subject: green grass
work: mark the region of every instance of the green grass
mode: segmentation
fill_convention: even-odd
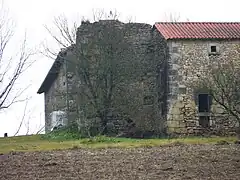
[[[231,143],[237,139],[234,137],[213,137],[209,138],[197,137],[182,138],[174,139],[139,139],[119,138],[115,138],[100,136],[92,138],[78,139],[72,140],[68,139],[50,138],[45,135],[34,135],[30,136],[21,136],[4,138],[0,138],[0,153],[8,153],[13,151],[16,152],[40,151],[55,150],[66,149],[89,148],[123,148],[142,147],[146,147],[161,146],[175,144],[215,144],[220,141],[226,141]]]
[[[81,136],[79,132],[78,133],[77,129],[65,128],[64,129],[56,130],[53,131],[47,134],[41,136],[43,139],[52,140],[64,141],[67,140],[76,140],[81,138]]]

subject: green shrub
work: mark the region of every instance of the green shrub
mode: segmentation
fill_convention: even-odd
[[[67,140],[71,140],[80,139],[81,137],[80,133],[75,129],[73,128],[65,127],[67,128],[63,128],[56,130],[54,130],[49,133],[46,134],[42,136],[43,139],[56,140],[61,140],[59,141]]]

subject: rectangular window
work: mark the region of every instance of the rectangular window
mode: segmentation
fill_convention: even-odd
[[[215,43],[211,43],[210,45],[209,43],[208,50],[209,55],[219,55],[220,53],[219,49],[219,45]]]
[[[199,94],[198,97],[198,111],[201,112],[210,112],[210,95],[208,94]]]
[[[211,53],[216,53],[217,51],[217,47],[215,46],[211,46]]]

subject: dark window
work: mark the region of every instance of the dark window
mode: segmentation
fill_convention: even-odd
[[[208,94],[199,94],[198,97],[198,111],[201,112],[210,112],[210,95]]]
[[[210,125],[210,120],[209,116],[199,116],[199,125],[204,128],[208,128]]]
[[[216,53],[217,51],[217,47],[215,46],[211,46],[211,51],[212,53]]]

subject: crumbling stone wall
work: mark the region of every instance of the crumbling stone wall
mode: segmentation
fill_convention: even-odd
[[[97,39],[101,36],[110,36],[117,32],[123,32],[124,46],[121,43],[117,48],[121,55],[119,62],[121,68],[125,69],[125,74],[123,83],[118,83],[115,89],[113,105],[114,111],[110,113],[110,117],[114,121],[110,126],[118,132],[123,130],[125,121],[118,117],[119,113],[126,115],[137,128],[142,131],[153,131],[159,134],[165,132],[167,127],[168,133],[192,133],[200,130],[197,95],[205,90],[195,88],[193,83],[198,82],[199,76],[204,76],[208,65],[214,61],[209,54],[209,49],[212,44],[216,44],[219,49],[220,53],[217,57],[226,60],[234,55],[239,41],[196,40],[170,40],[166,41],[156,29],[150,25],[139,23],[124,23],[117,21],[107,21],[91,22],[85,22],[78,28],[76,44],[62,53],[62,57],[65,62],[60,69],[58,76],[50,88],[45,94],[45,98],[46,132],[50,130],[50,112],[60,110],[68,113],[69,124],[74,123],[79,119],[83,119],[82,112],[83,109],[87,110],[87,119],[93,124],[98,125],[98,119],[90,116],[92,108],[87,102],[86,97],[79,96],[79,90],[83,88],[82,83],[77,76],[76,67],[77,60],[76,55],[76,51],[84,45],[94,44],[90,51],[85,53],[91,57],[93,69],[96,62],[96,57],[99,56],[101,44]],[[219,118],[225,118],[221,109],[217,106],[215,102],[212,102],[210,118],[210,124],[212,128],[229,127],[229,125],[221,124]],[[107,27],[112,27],[111,31],[103,31]]]
[[[55,59],[55,64],[57,62],[60,66],[59,70],[55,69],[57,68],[52,69],[53,72],[50,71],[49,73],[54,73],[58,71],[58,75],[57,76],[48,90],[44,93],[45,107],[45,132],[49,132],[51,129],[51,113],[54,111],[60,111],[67,112],[68,103],[67,101],[68,97],[67,88],[66,63],[63,63],[71,59],[71,53],[70,49],[66,49],[61,51],[58,55],[56,61]]]
[[[198,89],[194,86],[198,81],[200,77],[207,75],[206,70],[209,64],[219,60],[223,61],[227,61],[228,58],[236,58],[236,52],[239,47],[239,41],[233,41],[201,40],[178,40],[174,41],[170,40],[168,44],[170,55],[168,62],[168,84],[169,88],[168,99],[168,109],[167,124],[169,133],[193,133],[198,132],[201,128],[199,124],[199,114],[198,110],[197,97],[198,93],[204,93],[204,90]],[[210,112],[210,125],[213,129],[222,127],[219,123],[221,122],[219,118],[224,118],[222,114],[223,113],[213,100]],[[219,54],[215,56],[209,56],[209,52],[211,44],[215,44],[219,50]],[[232,129],[228,126],[224,126],[226,127]]]
[[[147,132],[153,132],[159,134],[165,133],[166,129],[167,101],[167,93],[168,89],[167,78],[167,68],[168,51],[167,42],[155,28],[148,24],[136,23],[124,23],[117,21],[101,21],[93,23],[85,22],[78,28],[76,45],[62,52],[61,57],[64,62],[60,69],[58,76],[48,91],[45,95],[46,129],[49,130],[50,124],[50,112],[60,110],[67,112],[69,124],[75,123],[79,118],[83,119],[82,112],[84,108],[87,113],[87,122],[94,122],[91,124],[98,125],[99,120],[93,116],[91,118],[91,111],[93,107],[87,103],[86,97],[80,96],[79,90],[84,88],[78,77],[76,67],[78,60],[75,53],[84,46],[88,46],[93,43],[95,47],[87,48],[87,51],[91,49],[90,53],[85,51],[87,56],[92,58],[94,67],[95,61],[94,57],[98,57],[102,42],[97,41],[99,36],[107,35],[111,36],[120,30],[123,34],[124,44],[116,44],[120,54],[119,63],[123,65],[117,67],[124,69],[125,73],[122,78],[125,79],[122,83],[118,83],[115,88],[113,104],[114,110],[109,116],[114,121],[112,127],[116,130],[116,134],[127,129],[122,126],[127,126],[129,120],[138,131]],[[103,31],[107,26],[111,26],[112,30]],[[124,120],[118,117],[124,115]]]
[[[115,115],[115,117],[123,115],[132,121],[137,129],[141,131],[153,131],[156,133],[162,133],[165,131],[166,101],[166,66],[167,46],[166,42],[157,31],[157,30],[150,25],[139,23],[124,23],[117,21],[100,21],[95,23],[85,22],[78,28],[76,47],[76,50],[83,49],[83,46],[88,46],[93,43],[94,45],[89,52],[89,47],[86,51],[86,56],[89,56],[93,62],[93,66],[97,62],[95,57],[99,57],[100,47],[103,42],[99,42],[98,38],[105,35],[112,36],[113,40],[119,38],[112,34],[120,31],[123,32],[123,38],[125,42],[117,44],[117,50],[116,54],[121,54],[121,58],[118,57],[119,62],[118,67],[124,71],[121,83],[117,83],[114,89],[113,102],[114,111],[110,115]],[[80,116],[79,112],[83,106],[87,111],[91,111],[93,107],[87,103],[86,97],[79,97],[78,90],[83,88],[76,74],[76,62],[68,64],[68,73],[72,75],[67,79],[68,85],[68,93],[71,98],[72,104],[76,107],[70,107],[73,120]],[[112,123],[115,129],[117,126],[117,134],[124,129],[120,126],[125,123],[120,121]],[[108,26],[112,28],[111,30],[103,31]]]
[[[61,70],[58,77],[57,78],[53,83],[53,84],[50,88],[45,94],[45,132],[49,132],[51,128],[51,118],[50,114],[54,111],[65,111],[66,105],[66,103],[65,98],[63,98],[66,93],[66,92],[63,85],[64,81],[63,77],[64,77],[63,69],[61,69]]]

